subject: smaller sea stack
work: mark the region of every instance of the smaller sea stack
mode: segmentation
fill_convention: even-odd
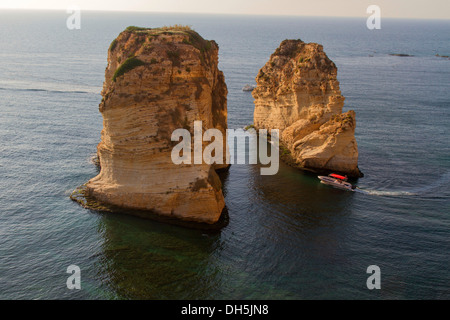
[[[322,45],[314,43],[305,43],[300,40],[284,40],[272,55],[269,60],[260,70],[256,78],[257,86],[252,93],[255,99],[254,126],[258,129],[279,129],[281,134],[280,141],[282,148],[282,158],[297,167],[318,172],[336,172],[353,177],[363,176],[358,167],[358,152],[357,143],[354,135],[356,124],[354,110],[342,113],[345,98],[341,94],[337,77],[337,68],[324,52]]]

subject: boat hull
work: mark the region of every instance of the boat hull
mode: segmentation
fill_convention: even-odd
[[[340,181],[339,179],[335,179],[327,176],[319,176],[317,177],[321,180],[320,182],[324,184],[329,185],[336,188],[349,191],[355,191],[353,186],[349,183],[344,181]]]

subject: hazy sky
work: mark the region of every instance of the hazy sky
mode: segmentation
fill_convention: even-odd
[[[283,15],[365,17],[369,15],[365,11],[370,4],[380,5],[382,17],[441,19],[450,19],[450,0],[326,0],[224,0],[220,1],[210,0],[0,0],[0,8],[43,9],[57,9],[64,10],[71,5],[77,5],[83,10],[102,10],[135,11],[179,12],[188,13],[216,13],[249,14]]]

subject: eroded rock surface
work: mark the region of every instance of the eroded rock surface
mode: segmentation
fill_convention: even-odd
[[[284,40],[260,71],[256,78],[257,86],[252,93],[255,99],[254,126],[258,129],[279,129],[281,133],[280,140],[284,153],[296,167],[321,171],[333,171],[345,174],[351,177],[358,177],[363,176],[358,167],[358,152],[357,143],[354,135],[356,124],[354,111],[342,112],[345,98],[341,94],[337,77],[337,69],[334,63],[327,57],[321,45],[314,43],[305,43],[300,40]]]
[[[88,195],[102,202],[122,208],[141,210],[190,221],[210,223],[217,222],[225,205],[220,180],[212,166],[207,164],[187,164],[175,165],[171,159],[172,147],[179,142],[171,142],[171,134],[175,129],[184,128],[193,133],[193,121],[202,120],[204,130],[211,128],[220,129],[224,134],[227,127],[227,89],[223,74],[218,68],[218,45],[213,41],[207,41],[194,31],[187,27],[176,26],[154,29],[129,27],[112,42],[108,52],[108,61],[102,93],[103,99],[99,107],[103,120],[101,139],[97,149],[101,168],[99,175],[90,180],[85,186]]]

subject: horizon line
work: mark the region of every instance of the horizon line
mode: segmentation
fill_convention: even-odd
[[[207,12],[184,12],[162,11],[140,10],[127,10],[119,9],[121,10],[111,9],[85,9],[79,8],[83,11],[93,12],[116,13],[149,13],[172,14],[211,15],[243,16],[262,17],[299,17],[322,18],[358,18],[365,19],[369,16],[341,16],[325,15],[321,16],[313,15],[306,15],[284,14],[261,14],[239,13],[229,13]],[[5,8],[0,7],[0,11],[62,11],[66,12],[67,8]],[[414,20],[433,20],[446,21],[450,22],[450,19],[442,18],[434,18],[410,17],[384,16],[383,19],[391,19]]]

